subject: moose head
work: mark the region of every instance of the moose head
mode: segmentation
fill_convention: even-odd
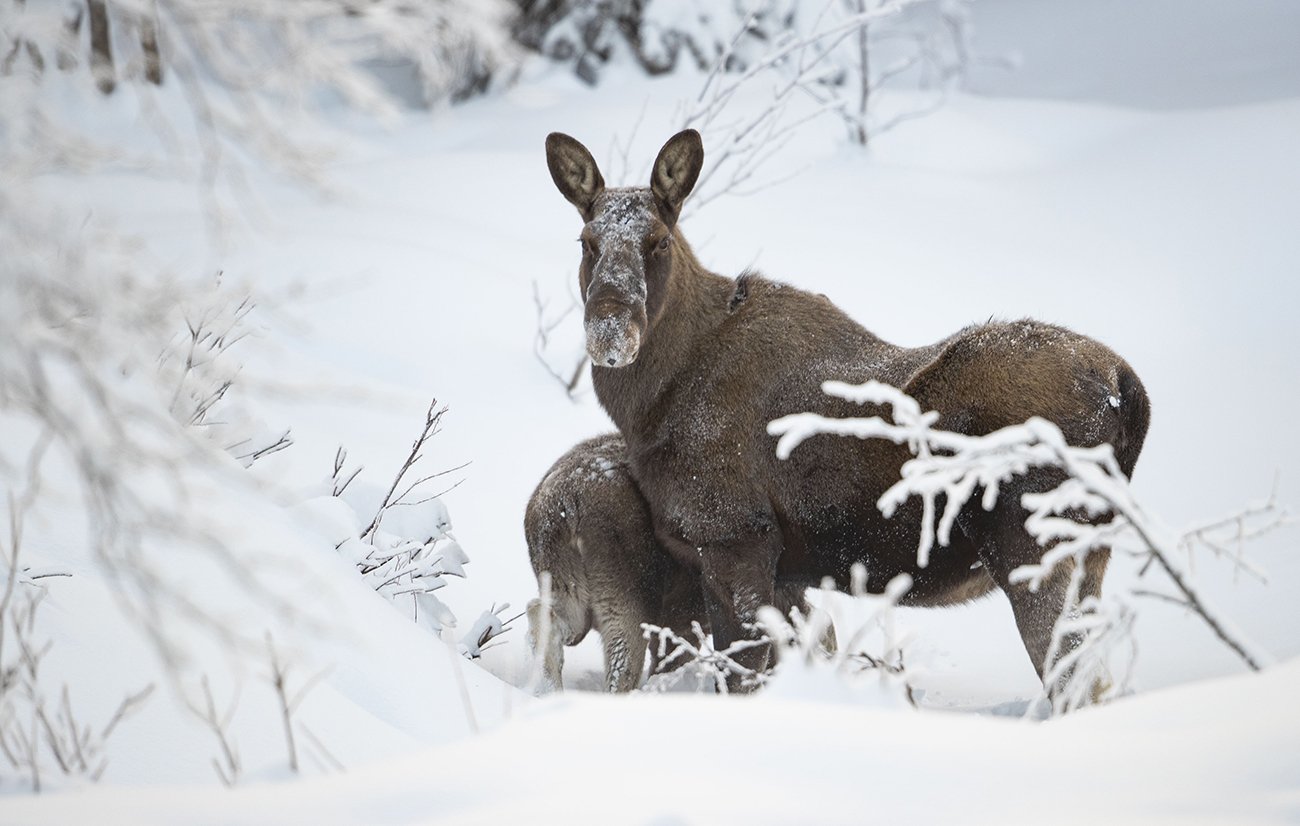
[[[682,243],[674,231],[682,204],[696,183],[703,161],[703,147],[699,133],[689,129],[672,136],[661,149],[654,164],[649,187],[607,188],[592,154],[576,139],[561,133],[551,133],[546,140],[547,165],[558,189],[579,211],[585,223],[580,238],[583,247],[578,283],[585,304],[584,317],[588,355],[596,367],[619,368],[633,363],[662,310],[675,257],[681,255]]]

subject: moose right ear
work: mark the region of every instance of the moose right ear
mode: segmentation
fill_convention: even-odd
[[[566,134],[554,132],[546,137],[546,149],[548,168],[557,187],[567,200],[577,207],[585,220],[590,220],[592,207],[596,199],[604,190],[605,185],[602,176],[592,155],[581,143]]]

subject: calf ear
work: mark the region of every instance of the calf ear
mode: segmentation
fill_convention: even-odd
[[[575,205],[586,220],[591,220],[591,209],[595,200],[604,189],[603,178],[592,155],[581,143],[566,134],[555,132],[546,137],[546,152],[549,171],[558,189],[568,201]]]
[[[652,172],[650,185],[663,220],[670,227],[676,223],[682,204],[695,185],[703,163],[703,147],[699,132],[688,128],[670,138],[658,154]]]

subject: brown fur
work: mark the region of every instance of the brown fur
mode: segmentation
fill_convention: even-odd
[[[906,603],[931,606],[958,603],[999,587],[1008,594],[1028,654],[1042,674],[1054,624],[1065,606],[1065,576],[1056,576],[1035,593],[1008,583],[1011,570],[1039,560],[1042,550],[1025,531],[1021,494],[1049,489],[1061,480],[1058,471],[1034,470],[1008,484],[991,513],[972,503],[962,514],[949,546],[936,551],[925,569],[916,564],[920,506],[914,499],[886,520],[874,504],[911,455],[903,445],[822,435],[808,440],[785,461],[778,461],[766,423],[793,412],[812,411],[837,418],[882,412],[826,396],[819,388],[829,378],[858,384],[872,378],[901,388],[941,415],[940,427],[979,436],[1038,415],[1055,422],[1072,445],[1113,444],[1124,472],[1131,473],[1147,430],[1150,406],[1141,383],[1125,361],[1102,344],[1063,328],[1030,320],[973,325],[934,345],[908,349],[883,341],[859,325],[826,299],[748,272],[734,281],[703,268],[675,225],[681,204],[704,159],[699,135],[689,129],[668,141],[656,162],[649,190],[604,188],[592,159],[578,141],[554,134],[547,140],[548,162],[560,191],[579,207],[586,223],[579,279],[586,301],[588,344],[596,395],[626,439],[629,469],[650,511],[660,542],[682,564],[699,566],[716,643],[721,646],[743,636],[759,605],[772,602],[776,580],[816,582],[825,575],[846,587],[853,563],[866,564],[869,590],[878,591],[896,574],[907,572],[915,581]],[[1105,554],[1089,559],[1089,588],[1099,591]],[[610,215],[640,206],[647,214],[614,224]],[[748,664],[761,668],[767,653],[757,647]]]
[[[651,623],[689,636],[692,621],[709,628],[698,572],[678,563],[660,547],[655,537],[649,511],[628,470],[625,443],[616,433],[580,442],[553,465],[530,498],[525,515],[525,531],[533,569],[540,579],[543,571],[551,574],[551,609],[546,640],[541,639],[544,616],[540,599],[528,603],[529,639],[534,656],[540,659],[545,688],[558,689],[562,686],[563,647],[577,645],[593,627],[601,635],[604,657],[604,690],[625,693],[640,684],[646,650],[641,623]],[[802,586],[778,588],[776,605],[787,613],[792,606],[809,611]],[[651,674],[658,670],[657,646],[651,646]],[[828,635],[827,645],[834,645],[833,635]]]

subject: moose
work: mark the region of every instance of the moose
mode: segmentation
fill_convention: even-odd
[[[533,599],[527,606],[530,646],[541,667],[541,690],[556,690],[562,688],[563,647],[577,645],[594,628],[601,637],[604,660],[604,689],[608,692],[627,692],[639,686],[647,650],[641,626],[645,622],[685,633],[694,621],[709,627],[698,572],[677,561],[658,543],[648,507],[630,474],[624,440],[614,433],[582,441],[557,460],[538,485],[526,506],[524,526],[532,566],[541,586],[542,572],[550,573],[549,600]],[[795,606],[806,614],[809,609],[803,587],[789,586],[778,588],[775,605],[785,613]],[[650,646],[651,674],[661,669],[657,646]],[[832,631],[822,639],[827,648],[835,645]]]
[[[914,581],[903,604],[938,607],[969,601],[999,588],[1008,596],[1026,652],[1041,677],[1049,671],[1054,628],[1069,599],[1070,563],[1063,564],[1035,590],[1010,578],[1016,568],[1039,561],[1044,550],[1026,530],[1023,494],[1054,489],[1064,478],[1060,470],[1034,467],[1004,484],[993,508],[985,511],[977,495],[961,510],[948,545],[918,565],[921,504],[914,498],[886,519],[874,505],[911,456],[908,447],[883,440],[849,440],[823,435],[807,440],[781,461],[766,424],[788,414],[812,410],[825,416],[889,415],[883,408],[857,405],[820,392],[826,379],[858,384],[872,379],[898,387],[940,416],[937,427],[978,437],[1037,416],[1055,423],[1074,446],[1111,445],[1124,475],[1131,475],[1148,429],[1150,404],[1141,381],[1125,360],[1099,342],[1058,326],[1031,320],[974,324],[928,347],[904,348],[877,338],[826,298],[746,271],[733,280],[703,267],[680,230],[678,218],[704,163],[702,139],[693,129],[672,136],[656,156],[648,187],[607,188],[591,153],[574,138],[555,132],[546,137],[547,162],[554,184],[583,217],[578,278],[594,392],[625,441],[625,464],[648,509],[656,538],[673,559],[696,572],[717,648],[754,636],[757,610],[775,599],[776,584],[813,586],[827,578],[847,589],[855,562],[866,566],[868,591],[879,592],[900,572]],[[1085,559],[1081,597],[1099,595],[1110,552],[1098,549]],[[767,668],[769,646],[749,646],[736,659],[750,669]],[[1080,641],[1067,637],[1056,650],[1063,653]]]

